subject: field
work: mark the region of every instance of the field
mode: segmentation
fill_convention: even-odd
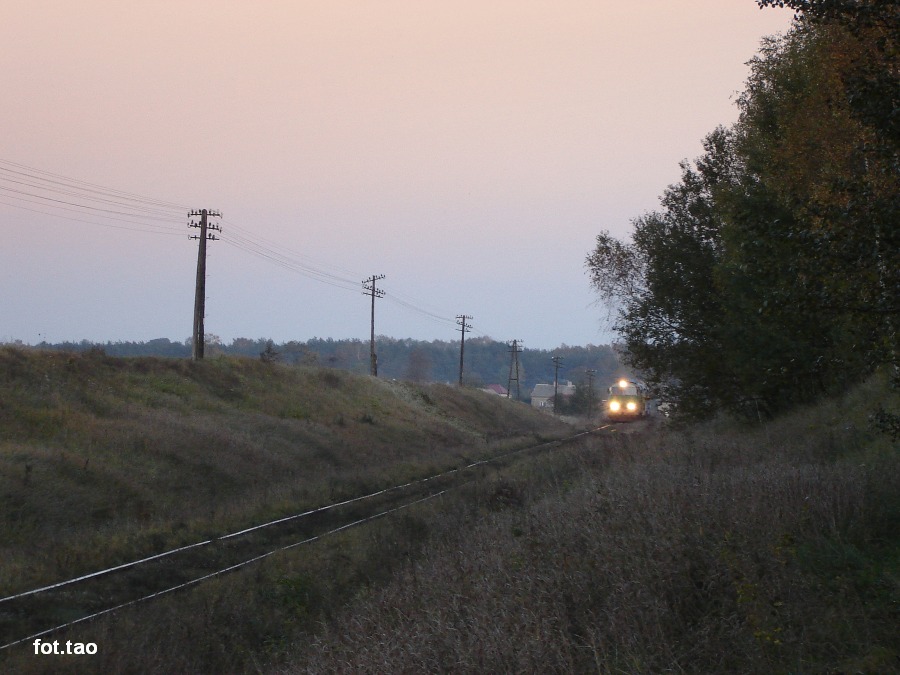
[[[900,549],[900,462],[895,441],[868,424],[874,401],[896,406],[897,395],[878,377],[839,399],[748,430],[723,421],[701,428],[611,427],[563,446],[545,442],[580,431],[514,402],[441,385],[415,386],[315,368],[290,368],[248,360],[214,359],[198,364],[180,360],[112,359],[100,353],[77,355],[0,350],[0,495],[0,597],[457,468],[443,494],[196,585],[44,637],[97,644],[97,656],[36,656],[30,643],[0,651],[0,669],[13,672],[717,672],[896,672]],[[47,619],[72,620],[62,610],[75,589],[56,606],[39,606]],[[396,506],[353,506],[346,523]],[[136,576],[126,582],[139,588],[156,580]],[[506,460],[462,468],[504,454]],[[301,535],[332,528],[323,521]]]

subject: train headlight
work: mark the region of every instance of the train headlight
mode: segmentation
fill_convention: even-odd
[[[631,412],[634,412],[637,408],[637,404],[633,401],[629,401],[626,405],[627,410]]]
[[[617,412],[620,410],[621,406],[620,402],[615,400],[614,400],[609,403],[609,408],[611,412]]]

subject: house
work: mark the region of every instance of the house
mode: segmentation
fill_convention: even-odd
[[[536,384],[531,394],[531,403],[532,407],[539,408],[553,409],[554,390],[554,384]],[[559,383],[557,389],[558,393],[560,397],[566,397],[573,396],[576,391],[575,385],[569,380],[565,384]]]
[[[492,384],[480,389],[484,392],[501,396],[508,397],[508,392],[506,388],[499,384]]]

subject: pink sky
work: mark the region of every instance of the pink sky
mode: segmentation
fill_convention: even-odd
[[[188,207],[221,209],[225,234],[241,233],[244,249],[224,239],[210,245],[206,330],[224,337],[272,337],[278,341],[314,337],[367,337],[367,301],[356,289],[330,286],[244,251],[249,241],[292,256],[355,282],[380,273],[390,297],[378,304],[377,331],[395,337],[454,339],[454,315],[473,314],[476,332],[502,340],[523,338],[526,348],[608,342],[582,263],[600,229],[627,234],[630,219],[656,207],[663,188],[678,178],[678,161],[698,155],[704,134],[737,118],[733,102],[762,36],[788,29],[790,11],[758,9],[753,0],[636,0],[632,2],[415,1],[147,2],[4,0],[0,9],[0,121],[5,132],[0,159]],[[144,340],[160,337],[184,340],[191,332],[196,244],[187,240],[184,214],[174,210],[170,230],[156,234],[101,226],[91,214],[80,219],[0,193],[0,222],[3,232],[0,340]]]

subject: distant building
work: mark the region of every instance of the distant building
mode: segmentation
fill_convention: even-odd
[[[509,394],[506,388],[499,384],[492,384],[487,386],[481,389],[487,393],[503,396],[505,397]]]
[[[536,384],[531,394],[531,406],[537,408],[546,408],[553,409],[554,388],[554,384]],[[570,380],[565,383],[559,383],[557,389],[560,397],[566,397],[573,396],[576,392],[576,387]]]

